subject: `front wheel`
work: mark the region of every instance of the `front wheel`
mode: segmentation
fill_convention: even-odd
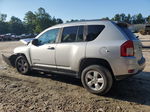
[[[30,68],[29,64],[27,60],[24,56],[20,56],[16,59],[15,66],[18,72],[25,75],[29,73],[30,72]]]
[[[83,70],[81,77],[81,80],[84,87],[90,92],[96,94],[104,95],[105,94],[111,89],[113,83],[113,79],[111,73],[110,74],[109,70],[102,66],[96,65],[93,65],[89,66]]]

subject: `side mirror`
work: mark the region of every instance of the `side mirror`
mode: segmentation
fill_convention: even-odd
[[[38,43],[38,39],[33,39],[32,42],[33,45],[37,46],[39,42]]]
[[[139,39],[139,36],[135,37],[138,39]]]

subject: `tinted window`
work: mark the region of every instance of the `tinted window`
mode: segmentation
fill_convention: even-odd
[[[103,25],[89,25],[88,28],[88,32],[86,40],[88,41],[92,41],[93,40],[102,32],[105,26]]]
[[[125,34],[127,35],[129,39],[133,40],[137,40],[136,36],[127,28],[125,27],[120,27]]]
[[[74,42],[76,40],[76,36],[78,28],[79,27],[67,27],[63,29],[62,38],[62,40],[60,41],[65,42]]]
[[[131,28],[127,25],[129,24],[123,23],[119,23],[115,24],[120,28],[120,30],[126,34],[129,39],[133,40],[137,40],[136,36],[133,34],[129,28]]]
[[[38,38],[39,44],[40,45],[51,43],[54,43],[56,40],[59,30],[60,29],[53,29],[51,30],[50,30],[46,32]]]
[[[82,26],[75,26],[71,27],[65,27],[63,30],[61,42],[79,42],[84,40],[83,37],[83,31],[84,27]]]

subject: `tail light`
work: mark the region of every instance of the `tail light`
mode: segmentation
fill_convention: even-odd
[[[127,41],[121,45],[121,56],[125,57],[130,56],[134,56],[134,48],[133,41],[129,40]]]

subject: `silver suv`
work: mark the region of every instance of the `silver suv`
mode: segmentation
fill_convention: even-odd
[[[92,93],[102,95],[108,92],[111,88],[115,80],[119,80],[129,76],[131,76],[140,72],[144,69],[145,65],[145,59],[142,53],[142,45],[140,41],[135,36],[127,27],[127,24],[123,23],[119,23],[111,21],[105,20],[100,20],[98,21],[95,20],[91,21],[87,21],[70,23],[58,25],[49,28],[44,31],[29,43],[26,46],[15,48],[14,53],[11,57],[8,58],[3,55],[3,59],[9,64],[13,66],[22,74],[27,74],[33,70],[36,70],[46,72],[54,72],[62,74],[71,75],[80,78],[84,87]]]

